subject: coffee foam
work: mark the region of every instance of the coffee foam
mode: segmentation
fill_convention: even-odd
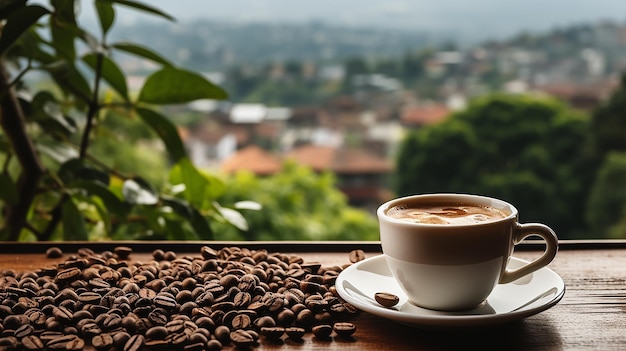
[[[487,206],[462,204],[421,204],[417,205],[409,204],[402,204],[389,208],[385,213],[392,218],[415,223],[445,225],[461,225],[478,224],[505,218],[506,216],[503,212],[495,208]]]

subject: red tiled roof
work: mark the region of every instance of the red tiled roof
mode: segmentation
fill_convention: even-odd
[[[381,173],[389,173],[393,168],[390,162],[360,149],[352,148],[340,148],[311,145],[306,145],[297,148],[286,154],[283,159],[292,160],[299,164],[309,167],[316,171],[331,171],[338,174]],[[276,173],[282,169],[281,159],[255,145],[242,149],[222,163],[221,170],[227,173],[234,173],[241,170],[247,170],[259,175],[268,175]]]
[[[306,145],[293,150],[286,155],[286,158],[291,159],[300,164],[308,166],[317,171],[321,171],[326,170],[341,174],[370,173],[386,173],[392,170],[392,164],[386,160],[371,154],[362,149],[350,148],[337,148],[324,146]]]
[[[448,116],[450,110],[446,106],[439,104],[426,104],[422,105],[410,107],[404,110],[401,117],[402,121],[406,124],[415,125],[426,125],[433,124],[439,122]]]
[[[258,175],[270,175],[276,173],[281,170],[282,166],[281,160],[270,153],[255,145],[251,145],[237,152],[232,156],[224,161],[220,167],[223,172],[230,173],[236,173],[237,171],[246,170],[254,173]]]

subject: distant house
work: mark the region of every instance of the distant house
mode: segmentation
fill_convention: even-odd
[[[372,211],[382,203],[391,197],[390,193],[386,186],[387,179],[394,166],[388,161],[363,149],[343,147],[338,148],[315,145],[306,145],[297,148],[286,154],[285,158],[310,167],[317,172],[328,171],[335,173],[338,182],[337,186],[347,197],[350,205],[367,209]]]
[[[425,104],[421,104],[409,106],[402,111],[400,118],[403,125],[409,127],[419,127],[434,124],[439,122],[446,118],[451,112],[449,108],[442,104],[436,103],[427,103]]]
[[[381,203],[391,198],[390,192],[386,187],[386,181],[393,168],[392,164],[386,160],[362,149],[350,148],[339,148],[324,146],[306,145],[297,148],[280,157],[276,156],[256,146],[249,146],[237,152],[229,158],[223,161],[220,168],[223,172],[231,174],[244,170],[252,172],[260,176],[266,176],[279,172],[285,160],[291,160],[299,164],[309,167],[317,172],[328,171],[334,173],[337,178],[337,187],[346,195],[350,205],[363,208],[372,211]]]
[[[277,140],[284,131],[285,125],[292,115],[291,109],[279,107],[268,107],[262,104],[235,104],[225,111],[214,111],[201,123],[193,129],[185,131],[183,140],[193,162],[200,167],[214,169],[226,159],[233,155],[242,146],[254,144],[261,144],[269,140]],[[213,108],[210,103],[191,105],[196,108]]]
[[[282,162],[279,158],[255,145],[251,145],[235,153],[230,157],[224,160],[220,166],[221,171],[228,174],[236,173],[238,171],[246,170],[260,176],[265,176],[274,174],[280,171],[282,166]]]
[[[617,80],[605,79],[607,80],[599,80],[595,82],[586,84],[580,84],[564,82],[547,84],[535,88],[536,91],[555,97],[565,102],[574,107],[582,110],[591,111],[598,107],[604,101],[608,98],[618,85]]]

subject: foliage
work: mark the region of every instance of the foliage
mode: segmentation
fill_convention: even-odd
[[[583,215],[587,189],[593,175],[589,160],[585,139],[589,123],[587,116],[569,109],[554,100],[528,96],[491,95],[473,101],[467,109],[452,115],[442,123],[411,132],[402,143],[397,159],[396,192],[401,195],[435,192],[457,192],[483,194],[509,201],[518,208],[522,221],[543,222],[554,228],[562,239],[575,237],[584,227]]]
[[[177,67],[150,48],[127,42],[109,42],[108,37],[114,25],[118,7],[123,7],[171,20],[170,16],[147,4],[124,0],[95,0],[100,33],[92,34],[79,24],[75,11],[81,3],[73,0],[51,0],[47,6],[23,0],[8,0],[0,3],[0,17],[4,22],[0,35],[0,158],[3,162],[0,177],[0,203],[3,215],[0,231],[0,238],[6,240],[46,240],[53,239],[76,240],[99,239],[213,239],[209,223],[215,220],[229,222],[245,230],[247,224],[239,212],[220,206],[215,200],[224,193],[224,185],[217,177],[199,172],[190,162],[174,124],[159,112],[158,106],[183,103],[202,98],[226,99],[226,92],[199,74]],[[131,166],[122,166],[121,161],[129,161],[128,150],[119,147],[115,149],[120,158],[114,161],[99,154],[99,150],[115,147],[112,136],[133,142],[156,136],[165,147],[171,167],[169,174],[125,174]],[[130,54],[153,63],[157,69],[149,75],[137,94],[129,90],[126,75],[113,58],[119,53]],[[29,84],[31,76],[44,74],[52,78],[52,86],[36,88]],[[166,162],[157,158],[156,165]],[[158,192],[155,184],[163,184]],[[149,151],[142,158],[150,158]]]
[[[277,174],[266,178],[258,177],[248,172],[240,172],[225,181],[229,190],[219,200],[228,203],[250,199],[261,205],[263,210],[244,213],[250,224],[250,231],[238,231],[233,228],[219,228],[220,233],[224,233],[226,238],[240,240],[378,240],[378,227],[376,219],[368,213],[349,207],[343,194],[334,187],[335,180],[333,175],[329,173],[316,174],[308,168],[288,162],[284,164],[283,170]],[[215,227],[220,225],[214,222]]]
[[[626,74],[623,74],[620,85],[607,102],[600,106],[592,115],[590,130],[592,147],[594,152],[594,165],[598,170],[596,178],[591,189],[586,215],[591,232],[603,237],[620,238],[626,238],[626,102]]]
[[[598,171],[597,177],[591,189],[589,200],[587,207],[587,219],[590,225],[591,232],[609,238],[626,238],[626,152],[612,152],[608,156]]]
[[[621,78],[621,84],[606,103],[602,105],[593,113],[590,128],[594,150],[600,162],[606,154],[612,151],[626,151],[626,73]]]

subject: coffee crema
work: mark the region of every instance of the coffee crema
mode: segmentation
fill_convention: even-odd
[[[474,204],[444,203],[429,203],[425,204],[401,204],[391,207],[386,211],[386,215],[396,219],[415,223],[428,224],[451,225],[463,225],[484,223],[501,219],[507,217],[507,214],[500,210],[493,207]]]

